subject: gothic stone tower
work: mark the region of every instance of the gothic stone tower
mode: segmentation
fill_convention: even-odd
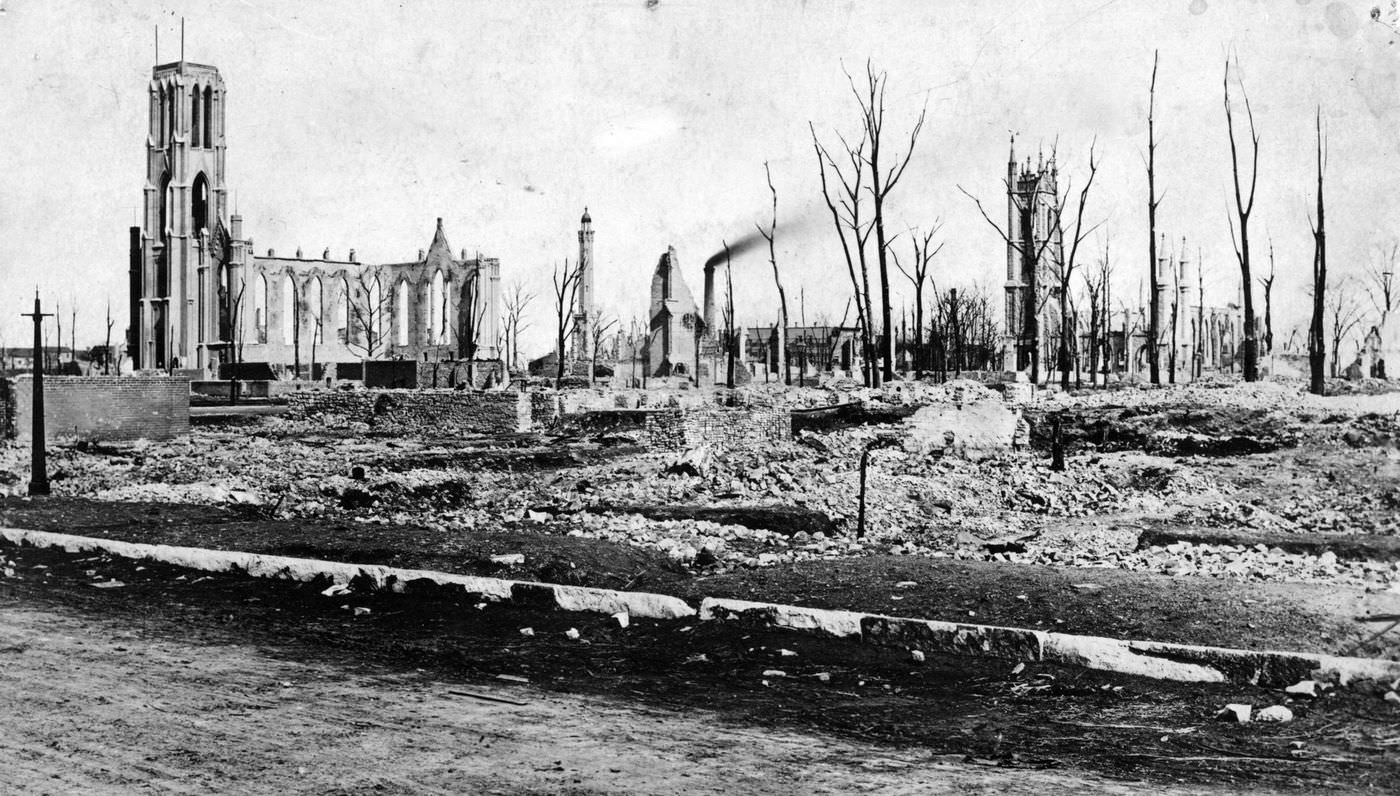
[[[585,207],[578,233],[579,251],[578,259],[579,279],[575,300],[573,336],[573,357],[580,362],[588,362],[592,360],[593,324],[597,322],[593,309],[593,246],[594,234],[591,224],[591,217]]]
[[[1061,259],[1062,237],[1057,211],[1057,169],[1053,157],[1048,165],[1042,161],[1033,170],[1029,160],[1019,167],[1015,159],[1013,138],[1007,173],[1008,218],[1007,275],[1005,286],[1006,333],[1003,342],[1003,371],[1018,372],[1027,370],[1035,358],[1045,363],[1045,352],[1054,350],[1059,320],[1056,312],[1058,289],[1053,276],[1055,264]]]
[[[231,242],[221,220],[227,217],[224,128],[226,89],[217,68],[181,61],[154,67],[149,90],[149,120],[143,225],[131,229],[131,323],[128,333],[128,350],[137,368],[151,369],[207,367],[219,336],[218,285]]]

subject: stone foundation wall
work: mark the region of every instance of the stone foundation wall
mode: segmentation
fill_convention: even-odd
[[[685,450],[705,445],[717,450],[728,451],[754,450],[763,451],[774,445],[790,441],[792,437],[790,414],[786,410],[761,408],[734,408],[709,406],[690,409],[679,409],[648,412],[644,426],[647,443],[652,447],[669,450]]]
[[[302,391],[288,396],[289,417],[293,419],[318,420],[332,426],[362,423],[376,430],[394,430],[422,434],[483,434],[529,430],[531,419],[529,395],[512,391],[426,390]]]

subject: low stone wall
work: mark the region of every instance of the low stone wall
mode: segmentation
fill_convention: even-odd
[[[710,407],[647,411],[644,431],[648,446],[669,450],[686,450],[704,445],[720,451],[762,450],[792,440],[791,420],[788,412],[780,409]]]
[[[333,426],[361,423],[378,430],[400,430],[405,432],[430,434],[520,432],[530,428],[530,396],[514,391],[429,390],[382,390],[302,391],[288,396],[288,416],[293,419],[319,420]]]
[[[93,441],[146,439],[163,440],[189,433],[189,379],[155,376],[44,376],[45,439],[50,442],[88,440]],[[33,376],[20,376],[5,380],[3,392],[6,437],[27,443],[31,438],[33,399]]]
[[[475,360],[468,368],[468,362],[464,360],[449,360],[425,361],[419,360],[416,364],[416,372],[417,386],[425,389],[452,388],[470,383],[470,388],[481,389],[499,383],[503,374],[502,362],[498,360]]]

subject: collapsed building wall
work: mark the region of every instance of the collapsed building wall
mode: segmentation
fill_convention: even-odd
[[[72,377],[46,376],[44,380],[45,439],[49,442],[74,441],[108,441],[141,439],[166,440],[189,433],[189,383],[187,379],[158,376],[94,376]],[[4,402],[4,437],[26,443],[31,440],[33,415],[33,376],[24,375],[1,381],[0,400]]]
[[[440,389],[420,390],[379,390],[303,391],[288,396],[289,418],[303,420],[318,420],[334,427],[360,423],[374,429],[435,434],[521,432],[529,429],[531,421],[531,400],[527,394],[511,391],[493,392]]]
[[[723,451],[751,450],[766,451],[773,445],[791,441],[792,430],[790,413],[783,409],[743,407],[701,407],[692,409],[670,409],[647,411],[643,428],[646,443],[653,448],[678,451],[704,446]]]

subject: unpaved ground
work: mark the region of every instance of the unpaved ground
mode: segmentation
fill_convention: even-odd
[[[1014,670],[1000,662],[932,656],[922,664],[855,645],[751,628],[637,621],[624,632],[601,618],[381,595],[321,596],[315,586],[196,573],[158,565],[29,549],[7,552],[14,574],[0,582],[0,746],[11,751],[0,780],[22,792],[132,791],[149,782],[161,791],[589,793],[897,792],[1304,792],[1386,790],[1399,778],[1397,708],[1354,690],[1311,702],[1248,686],[1169,684],[1040,664]],[[1221,704],[1238,701],[1256,705],[1290,704],[1298,718],[1290,724],[1227,725],[1210,720]],[[480,695],[527,703],[485,702]]]

